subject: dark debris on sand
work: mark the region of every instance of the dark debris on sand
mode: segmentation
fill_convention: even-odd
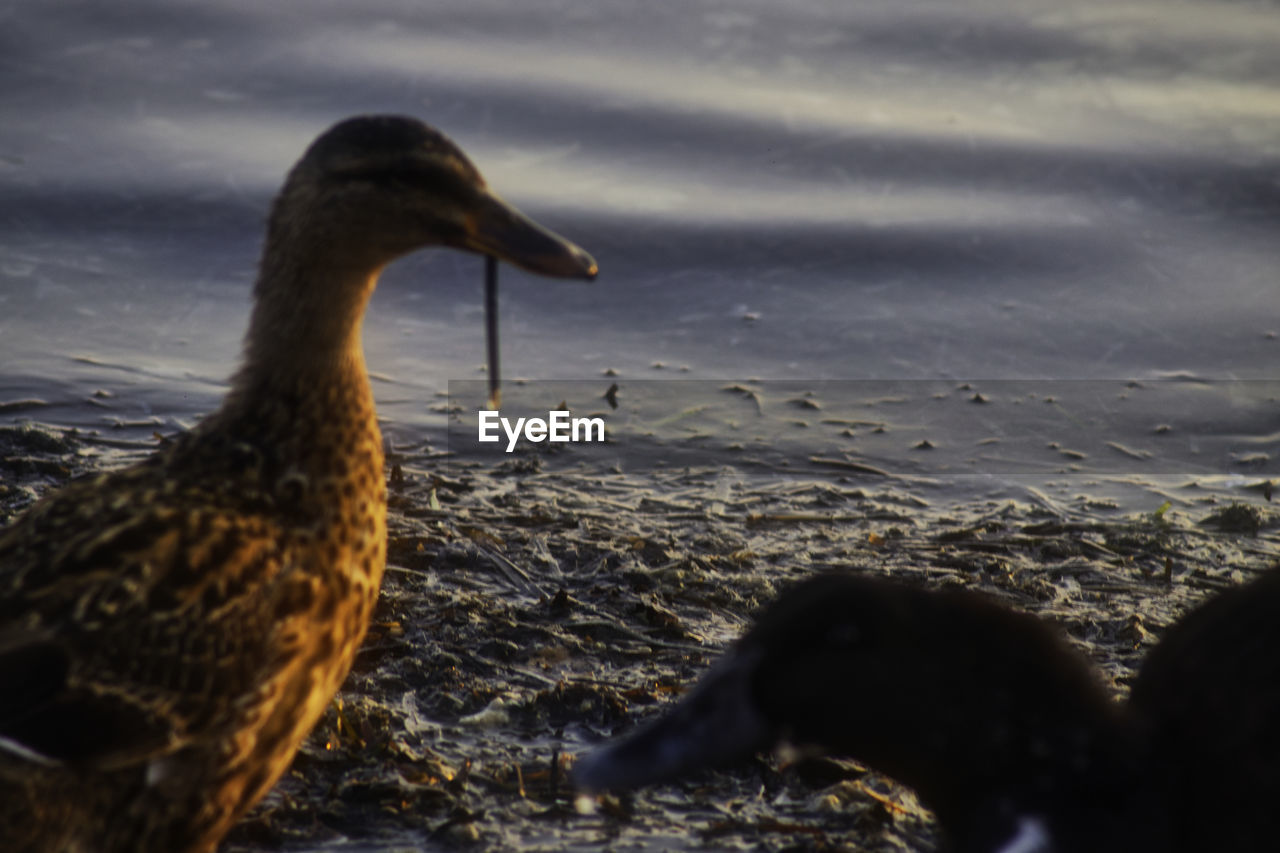
[[[1122,693],[1144,654],[1168,625],[1214,590],[1242,582],[1273,563],[1278,550],[1268,513],[1253,506],[1185,508],[1114,520],[1065,513],[1041,502],[933,506],[927,493],[849,472],[759,477],[728,468],[675,469],[632,475],[524,461],[499,467],[452,463],[442,478],[430,453],[401,451],[390,458],[389,564],[373,625],[352,675],[282,782],[227,838],[225,853],[316,850],[599,850],[932,850],[937,845],[931,819],[909,791],[851,761],[760,758],[744,767],[597,803],[592,814],[580,813],[566,779],[575,754],[652,716],[690,684],[782,586],[817,571],[837,568],[884,574],[922,583],[972,587],[1057,622]],[[20,512],[40,492],[89,466],[74,436],[0,431],[0,521]]]

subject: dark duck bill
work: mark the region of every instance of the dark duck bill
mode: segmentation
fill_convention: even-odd
[[[534,273],[551,277],[593,280],[598,272],[597,264],[589,254],[571,242],[538,224],[493,194],[484,193],[476,199],[472,211],[465,217],[463,234],[456,247],[485,254],[485,291],[486,343],[490,394],[488,404],[489,409],[498,409],[501,402],[497,262],[503,260]]]
[[[533,273],[551,277],[593,280],[598,272],[597,264],[589,254],[571,242],[538,224],[515,208],[486,190],[481,179],[477,185],[481,190],[469,201],[469,210],[463,218],[461,233],[451,245],[485,255],[485,292],[486,342],[490,394],[488,404],[489,409],[499,409],[501,401],[499,326],[498,309],[497,261],[502,260]]]
[[[501,403],[497,268],[498,260],[505,260],[528,271],[553,277],[593,280],[599,270],[593,258],[574,244],[539,225],[495,196],[489,195],[479,201],[473,214],[466,217],[464,235],[457,247],[485,254],[485,300],[486,338],[490,392],[488,404],[489,409],[498,409]]]
[[[463,236],[457,247],[485,254],[485,323],[489,384],[488,409],[499,409],[501,401],[500,358],[497,273],[499,260],[505,260],[528,271],[553,277],[593,280],[598,272],[597,264],[592,257],[578,246],[541,226],[495,196],[487,195],[478,200],[472,213],[465,218]]]
[[[1265,613],[1280,605],[1280,574],[1273,574],[1210,603],[1170,631],[1135,683],[1132,706],[1112,701],[1090,664],[1045,623],[966,592],[916,590],[881,580],[833,574],[810,579],[780,597],[692,691],[658,721],[579,760],[573,774],[576,786],[587,792],[624,791],[728,764],[784,742],[856,758],[912,787],[934,812],[954,851],[993,853],[1274,849],[1276,821],[1265,801],[1280,795],[1280,749],[1270,730],[1280,711],[1280,623]],[[1211,797],[1216,816],[1192,806],[1204,784],[1225,786],[1226,794]],[[1198,681],[1211,690],[1187,698]],[[1245,649],[1246,661],[1221,660]]]

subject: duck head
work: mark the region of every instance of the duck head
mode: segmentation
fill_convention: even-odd
[[[236,388],[265,384],[306,385],[292,374],[310,369],[309,364],[360,363],[360,330],[365,307],[383,268],[398,257],[429,246],[447,246],[485,255],[545,276],[590,280],[597,274],[597,264],[584,250],[532,221],[492,192],[472,162],[443,134],[411,117],[378,115],[354,117],[338,123],[315,140],[290,172],[272,207],[255,293],[256,305],[246,342],[246,359]],[[492,361],[496,352],[495,299],[486,302]],[[489,275],[489,293],[496,291],[496,275]]]
[[[345,119],[317,138],[290,172],[271,214],[267,247],[287,246],[305,232],[307,251],[316,252],[319,238],[329,250],[317,254],[376,269],[398,256],[434,244],[490,255],[534,273],[551,277],[593,279],[598,267],[589,253],[539,225],[494,194],[466,155],[447,136],[415,119],[406,116],[376,115]]]
[[[1125,721],[1088,664],[1045,623],[963,591],[925,591],[868,578],[830,574],[799,584],[766,609],[753,627],[672,710],[647,728],[588,756],[574,768],[575,784],[588,791],[624,790],[675,778],[704,767],[723,765],[784,742],[857,759],[910,785],[936,814],[958,850],[998,849],[1023,835],[1052,834],[1057,799],[1069,799],[1083,811],[1109,811],[1125,799],[1133,778]]]

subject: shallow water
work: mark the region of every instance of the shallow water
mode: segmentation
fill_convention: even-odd
[[[1280,143],[1280,22],[1267,4],[919,3],[694,3],[660,11],[620,2],[464,3],[206,4],[200,9],[136,1],[95,8],[18,2],[5,8],[0,174],[5,235],[0,248],[0,334],[5,398],[35,396],[66,404],[47,420],[89,426],[103,417],[82,402],[101,388],[121,401],[114,417],[188,418],[213,406],[237,353],[265,208],[286,169],[320,129],[354,111],[403,111],[426,118],[457,139],[503,195],[596,253],[603,273],[594,285],[539,281],[512,269],[504,273],[505,358],[510,373],[545,379],[644,374],[654,361],[688,369],[689,379],[1147,378],[1175,373],[1209,379],[1275,377]],[[429,251],[392,266],[371,306],[365,337],[385,419],[414,428],[434,422],[426,402],[451,379],[472,379],[482,360],[479,259]]]
[[[453,136],[505,198],[594,253],[602,270],[595,284],[548,282],[505,268],[502,295],[508,404],[534,411],[560,402],[608,417],[612,443],[556,457],[579,472],[644,475],[685,465],[723,467],[729,481],[807,478],[902,487],[937,515],[967,503],[1016,501],[1076,519],[1193,506],[1224,496],[1264,504],[1280,441],[1280,339],[1276,271],[1280,266],[1280,15],[1266,2],[885,2],[700,0],[662,7],[614,0],[262,2],[61,4],[0,3],[0,423],[33,421],[98,433],[90,450],[137,449],[153,434],[188,426],[216,405],[236,361],[266,208],[284,173],[315,134],[349,113],[391,111],[417,115]],[[466,446],[470,421],[448,417],[452,398],[478,400],[483,356],[480,258],[432,250],[389,267],[369,309],[364,336],[384,428],[393,444],[457,453],[436,467],[494,461]],[[609,410],[600,397],[616,381],[621,406]],[[627,843],[670,849],[640,832]]]

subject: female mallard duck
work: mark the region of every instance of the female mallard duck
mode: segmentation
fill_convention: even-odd
[[[78,851],[84,853],[211,851],[237,818],[271,788],[346,676],[370,619],[384,567],[386,498],[382,445],[360,342],[362,315],[382,268],[398,256],[436,243],[491,255],[543,275],[592,278],[597,266],[584,251],[535,224],[497,198],[462,152],[440,133],[409,117],[379,116],[347,119],[316,139],[287,177],[270,217],[243,363],[221,408],[168,447],[133,467],[78,482],[44,499],[0,535],[0,837],[4,851]]]
[[[915,788],[958,853],[1131,853],[1135,851],[1272,851],[1280,838],[1280,735],[1280,571],[1271,571],[1252,583],[1222,594],[1173,627],[1145,661],[1126,705],[1112,701],[1093,668],[1045,623],[966,592],[915,590],[877,579],[831,574],[811,579],[783,595],[687,696],[656,723],[579,761],[573,774],[579,787],[587,791],[627,790],[747,756],[784,740],[859,759]]]

